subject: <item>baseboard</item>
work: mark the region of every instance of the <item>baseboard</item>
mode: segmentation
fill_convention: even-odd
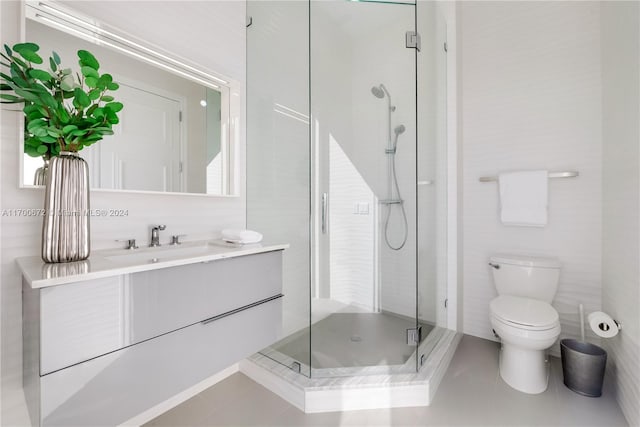
[[[237,363],[229,367],[208,378],[159,404],[128,420],[120,425],[129,427],[140,426],[152,420],[162,414],[175,407],[219,382],[239,371],[239,365]]]

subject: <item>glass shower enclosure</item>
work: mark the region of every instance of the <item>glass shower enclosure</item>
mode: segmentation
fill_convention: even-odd
[[[418,121],[418,114],[434,112],[439,72],[436,60],[425,60],[418,55],[433,55],[434,39],[417,46],[417,4],[402,2],[356,2],[339,0],[302,2],[248,1],[247,56],[247,227],[262,232],[267,240],[290,243],[290,248],[284,252],[282,339],[260,353],[304,375],[318,377],[415,372],[438,340],[438,331],[447,325],[435,306],[443,291],[438,283],[436,222],[437,186],[433,185],[437,161],[437,119]],[[422,104],[417,90],[433,95]],[[425,73],[425,82],[417,79],[419,66]]]

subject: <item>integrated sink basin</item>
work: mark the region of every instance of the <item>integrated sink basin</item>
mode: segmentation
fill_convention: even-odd
[[[223,251],[224,248],[205,242],[198,242],[194,244],[185,243],[178,245],[166,246],[128,250],[123,250],[116,254],[103,257],[110,261],[123,263],[138,263],[143,262],[154,263],[167,260],[173,260],[208,255]]]

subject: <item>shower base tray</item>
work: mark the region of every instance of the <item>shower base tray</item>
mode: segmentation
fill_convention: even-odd
[[[239,367],[241,372],[306,413],[313,413],[385,408],[428,406],[431,402],[454,354],[462,334],[449,330],[444,330],[438,342],[419,371],[414,373],[397,373],[316,378],[309,378],[259,353],[255,354],[239,363]]]

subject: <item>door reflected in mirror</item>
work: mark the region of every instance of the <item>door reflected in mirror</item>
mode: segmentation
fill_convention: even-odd
[[[234,147],[232,143],[236,138],[237,117],[231,111],[239,109],[231,104],[233,84],[221,79],[214,81],[202,77],[204,72],[195,73],[193,78],[176,65],[177,61],[163,63],[154,58],[150,60],[137,43],[131,48],[119,39],[117,44],[94,29],[95,21],[87,22],[86,27],[54,14],[43,19],[43,10],[36,9],[42,4],[28,2],[26,8],[25,39],[39,45],[41,55],[46,59],[54,50],[61,57],[63,65],[77,71],[77,51],[83,49],[92,52],[99,62],[101,71],[111,74],[121,87],[112,94],[125,108],[119,113],[121,122],[114,127],[114,134],[79,152],[89,164],[91,187],[99,189],[225,195],[233,194],[232,170]],[[31,157],[24,153],[22,181],[24,186],[35,185],[38,171],[43,165],[43,157]]]

